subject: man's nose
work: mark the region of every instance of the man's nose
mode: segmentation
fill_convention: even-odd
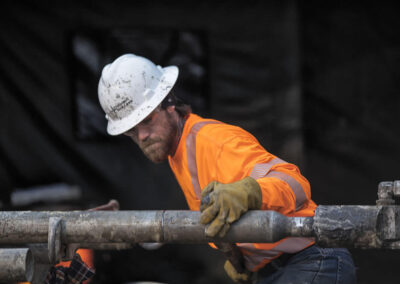
[[[145,127],[141,127],[139,126],[137,130],[138,140],[141,141],[145,141],[150,135],[150,131]]]

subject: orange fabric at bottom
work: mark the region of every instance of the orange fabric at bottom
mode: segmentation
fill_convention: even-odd
[[[90,249],[79,249],[75,252],[78,254],[79,254],[82,260],[85,264],[91,268],[95,267],[94,266],[93,263],[93,251]],[[65,267],[69,267],[71,261],[66,261],[62,262],[59,262],[56,266],[56,267],[61,266]]]
[[[78,254],[79,254],[82,260],[85,264],[91,268],[94,268],[93,255],[93,250],[89,249],[79,249],[75,252]],[[65,261],[57,264],[56,267],[61,266],[65,267],[69,267],[71,262],[72,261]],[[91,281],[90,279],[83,282],[81,283],[85,284],[89,284]]]

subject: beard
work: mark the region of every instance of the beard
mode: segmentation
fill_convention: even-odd
[[[176,124],[172,123],[171,118],[167,116],[167,120],[165,124],[162,129],[162,133],[156,136],[149,138],[144,141],[138,141],[138,145],[139,147],[148,159],[155,163],[160,163],[166,160],[171,153],[175,146],[176,142],[177,128]]]
[[[153,139],[152,139],[143,143],[139,146],[142,151],[148,159],[155,163],[160,163],[165,160],[167,159],[169,153],[170,145],[169,141],[164,140],[160,137],[157,138]]]

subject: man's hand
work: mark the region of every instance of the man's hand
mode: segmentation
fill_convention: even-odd
[[[226,260],[225,265],[224,263],[224,268],[229,277],[235,282],[244,283],[249,283],[250,281],[251,272],[247,271],[243,273],[238,273],[234,267],[229,260]]]
[[[237,220],[249,209],[260,209],[262,204],[262,196],[260,187],[256,180],[250,177],[247,177],[234,183],[224,184],[214,181],[207,185],[203,190],[200,210],[201,212],[200,223],[205,224],[211,223],[206,230],[206,236],[213,237],[218,234],[221,237],[225,236],[230,226],[230,224]]]

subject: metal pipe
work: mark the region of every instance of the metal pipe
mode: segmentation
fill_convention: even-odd
[[[0,244],[46,243],[48,239],[49,217],[62,217],[62,230],[61,239],[64,244],[75,243],[128,243],[151,242],[172,242],[191,243],[208,242],[212,239],[205,236],[205,226],[199,223],[200,213],[196,211],[100,211],[46,212],[16,211],[10,212],[2,211],[0,215]],[[287,236],[312,236],[312,217],[300,217],[288,218],[274,211],[251,211],[246,214],[237,222],[233,225],[227,236],[220,240],[231,242],[275,242]]]
[[[286,237],[314,237],[317,244],[327,247],[391,248],[400,250],[400,206],[393,205],[385,206],[318,206],[313,217],[286,217],[274,211],[250,211],[232,225],[227,235],[223,238],[208,238],[205,234],[205,226],[199,223],[200,213],[196,211],[98,211],[50,212],[0,212],[0,244],[47,243],[48,239],[50,217],[58,217],[62,219],[61,240],[63,244],[79,243],[89,246],[102,243],[129,243],[162,242],[203,243],[212,241],[219,242],[241,243],[255,242],[268,243],[278,241]]]
[[[31,282],[33,274],[34,262],[30,249],[26,248],[5,248],[0,250],[0,280],[9,282],[24,281]]]
[[[371,248],[376,248],[381,247],[381,241],[378,237],[377,232],[377,225],[379,213],[381,212],[382,208],[381,206],[319,206],[315,212],[313,228],[319,245],[326,247],[348,247]]]

